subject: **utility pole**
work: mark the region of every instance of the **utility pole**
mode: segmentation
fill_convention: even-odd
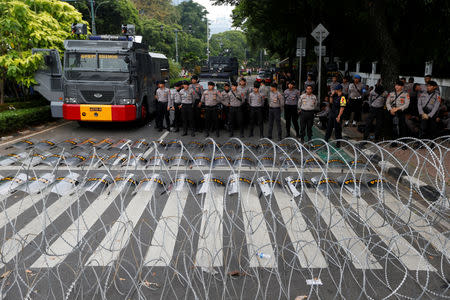
[[[208,24],[209,22],[207,18],[206,19],[206,32],[207,38],[206,36],[207,40],[207,58],[208,68],[210,68],[210,57],[209,40],[209,28]]]
[[[94,0],[90,0],[91,12],[92,32],[95,36],[96,32],[95,17],[94,12],[95,14],[94,9]]]
[[[178,64],[179,60],[178,47],[178,30],[176,29],[174,30],[175,34],[175,38],[176,50],[176,61]]]

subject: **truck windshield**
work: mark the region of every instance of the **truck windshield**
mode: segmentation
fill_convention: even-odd
[[[129,76],[128,64],[125,60],[127,55],[100,53],[99,54],[93,53],[66,53],[65,66],[66,78],[70,80],[86,80],[109,81],[120,81],[127,80]]]

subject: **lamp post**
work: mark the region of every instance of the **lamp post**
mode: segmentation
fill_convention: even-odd
[[[103,4],[104,4],[111,1],[110,0],[104,1],[95,7],[95,11],[94,8],[95,4],[95,0],[86,0],[89,1],[91,18],[92,30],[92,34],[96,35],[96,29],[95,16],[98,8]],[[61,1],[70,2],[75,2],[79,0],[63,0]]]
[[[176,59],[177,64],[179,61],[178,40],[178,32],[186,32],[185,30],[174,29],[173,32],[175,33],[175,37],[176,55],[175,53]],[[190,33],[192,33],[192,25],[189,25],[189,29],[186,31]],[[160,25],[160,31],[163,32],[164,30],[164,25]]]

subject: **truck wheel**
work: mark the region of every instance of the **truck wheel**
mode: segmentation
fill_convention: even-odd
[[[146,100],[144,100],[142,105],[141,108],[141,117],[139,121],[139,125],[141,126],[145,126],[149,121],[149,118],[148,105]]]

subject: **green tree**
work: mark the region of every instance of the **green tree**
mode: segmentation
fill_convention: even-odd
[[[169,24],[172,23],[178,23],[180,18],[178,10],[172,4],[172,0],[132,0],[137,9],[141,11],[146,16],[151,19],[155,19],[158,21]]]
[[[192,28],[192,35],[197,38],[206,42],[206,33],[207,27],[206,23],[207,11],[205,7],[191,0],[180,3],[177,8],[179,12],[180,19],[179,23],[184,30],[188,30],[190,25]]]
[[[0,0],[0,103],[4,102],[4,84],[7,78],[14,82],[28,86],[34,83],[33,74],[37,69],[42,58],[40,55],[32,55],[31,48],[53,48],[62,49],[64,39],[71,35],[71,23],[78,23],[82,21],[82,16],[74,7],[67,3],[55,0]]]

